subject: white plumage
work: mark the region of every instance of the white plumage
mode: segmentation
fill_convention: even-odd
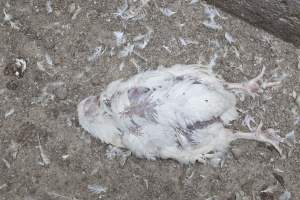
[[[271,129],[262,132],[261,126],[255,131],[248,133],[235,132],[224,127],[231,121],[237,119],[236,99],[231,90],[238,90],[246,92],[252,95],[261,89],[260,85],[264,71],[258,76],[248,82],[240,83],[228,83],[215,77],[211,70],[199,65],[175,65],[171,67],[140,73],[125,81],[119,80],[112,82],[100,96],[92,96],[85,99],[78,105],[79,122],[84,129],[104,142],[120,147],[126,148],[133,152],[136,156],[149,159],[161,158],[165,159],[169,158],[177,160],[182,163],[204,162],[208,160],[220,160],[221,156],[225,153],[227,148],[232,141],[241,138],[261,141],[271,144],[281,153],[279,143],[284,141]],[[264,86],[272,86],[274,83],[263,83]]]

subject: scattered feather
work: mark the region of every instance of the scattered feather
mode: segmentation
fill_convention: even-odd
[[[65,82],[59,81],[55,82],[49,83],[42,89],[42,93],[41,96],[33,98],[32,104],[40,104],[44,106],[46,106],[47,105],[49,101],[53,101],[55,97],[54,92],[54,90],[63,86]]]
[[[119,66],[119,70],[122,71],[125,65],[124,61],[122,62],[121,62]]]
[[[287,134],[286,133],[285,139],[289,141],[292,145],[295,145],[297,143],[295,135],[295,131],[294,130],[292,131]]]
[[[190,0],[192,1],[188,4],[194,4],[200,1],[198,0]]]
[[[218,24],[217,25],[215,21],[204,21],[203,23],[206,27],[216,30],[221,30],[222,28],[222,26]]]
[[[9,21],[10,24],[12,28],[16,30],[20,30],[20,27],[17,25],[18,24],[12,21]]]
[[[133,57],[132,59],[131,57],[130,62],[133,63],[136,68],[138,73],[140,73],[142,70],[142,68]]]
[[[68,9],[69,13],[73,13],[74,12],[76,8],[76,4],[74,3],[72,3],[70,4]]]
[[[11,165],[10,164],[7,160],[3,158],[2,160],[4,163],[7,169],[10,169]]]
[[[3,9],[4,17],[4,22],[9,22],[9,23],[11,27],[12,28],[18,30],[21,28],[17,25],[18,24],[12,21],[12,16],[11,15],[7,13],[5,9]]]
[[[284,173],[284,171],[278,168],[275,168],[274,170],[275,172]]]
[[[124,4],[119,8],[117,8],[117,12],[115,13],[114,14],[118,16],[122,17],[127,9],[129,8],[128,3],[128,1],[126,0],[124,0]]]
[[[66,155],[62,155],[62,159],[65,160],[68,158],[69,158],[70,155],[68,154],[64,154]]]
[[[168,46],[164,45],[162,47],[169,53],[171,54],[172,52]]]
[[[236,42],[236,39],[234,38],[233,37],[230,33],[226,32],[225,35],[225,39],[229,42],[227,43],[232,44]]]
[[[42,160],[42,166],[48,166],[50,164],[50,160],[46,154],[45,154],[43,149],[41,145],[39,134],[38,135],[38,143],[39,143],[38,147],[40,151],[40,155]]]
[[[144,182],[147,190],[149,189],[149,183],[148,179],[143,179]]]
[[[133,38],[134,44],[134,46],[140,49],[144,49],[148,44],[151,38],[151,36],[153,32],[153,30],[149,27],[146,26],[147,30],[148,30],[146,34],[140,34],[137,36]]]
[[[125,151],[117,147],[116,147],[109,145],[107,149],[105,154],[108,159],[111,160],[118,158],[120,158],[120,164],[123,166],[125,163],[127,159],[131,154],[131,152],[129,151]]]
[[[44,71],[45,72],[50,76],[54,76],[57,72],[52,66],[53,65],[48,64],[47,69],[45,68],[44,64],[44,60],[42,61],[37,61],[37,66],[40,71]],[[47,60],[46,61],[47,63]]]
[[[72,127],[72,121],[69,117],[66,119],[66,123],[68,127]]]
[[[276,73],[272,73],[272,78],[271,76],[272,80],[279,82],[282,82],[284,80],[289,77],[289,76],[290,75],[285,72],[279,72],[278,69],[280,68],[276,68],[273,72],[274,72]]]
[[[237,58],[240,58],[240,54],[238,50],[234,45],[233,48],[235,54]]]
[[[53,65],[53,63],[52,59],[48,53],[46,53],[45,56],[46,61],[48,65]]]
[[[15,111],[13,108],[11,109],[5,113],[4,117],[5,119],[12,115]]]
[[[298,107],[300,107],[300,93],[295,99],[295,101]]]
[[[273,194],[275,190],[276,191],[278,187],[277,183],[276,185],[269,186],[264,190],[260,191],[260,193],[268,193]]]
[[[11,15],[7,13],[5,9],[3,9],[4,16],[4,20],[5,22],[10,21],[12,20],[12,16]]]
[[[210,20],[206,20],[202,23],[207,27],[215,30],[221,30],[222,28],[222,26],[216,23],[215,18],[216,16],[220,17],[220,16],[219,12],[214,8],[215,7],[209,6],[205,4],[204,7],[205,5],[205,11],[204,9],[205,14],[209,19]]]
[[[293,90],[291,96],[295,99],[297,99],[297,95],[296,91]]]
[[[51,6],[52,3],[51,0],[49,0],[46,2],[46,7],[48,15],[49,14],[53,12],[53,10]]]
[[[176,13],[177,12],[170,10],[172,9],[166,8],[160,8],[160,10],[162,13],[164,15],[168,17],[169,17]]]
[[[13,140],[9,146],[9,148],[8,148],[11,153],[11,154],[14,160],[15,159],[16,159],[19,149],[20,145],[14,141]]]
[[[286,190],[283,194],[280,195],[279,200],[291,200],[292,199],[291,194],[290,192]]]
[[[78,200],[78,199],[74,197],[70,197],[62,195],[52,191],[52,192],[47,191],[47,195],[49,195],[51,197],[59,199],[59,198],[69,200]]]
[[[144,18],[145,16],[145,12],[146,12],[144,8],[145,6],[150,0],[136,1],[139,5],[133,5],[129,8],[127,0],[125,0],[124,4],[119,8],[118,8],[116,13],[114,13],[115,15],[119,17],[126,22],[126,21],[131,20],[139,20]]]
[[[5,188],[9,186],[5,183],[5,184],[0,185],[0,190],[4,189]]]
[[[210,61],[210,62],[207,66],[207,68],[211,70],[212,71],[214,66],[216,65],[216,62],[218,58],[218,54],[216,53],[215,52],[213,56]]]
[[[93,53],[92,55],[88,57],[88,61],[91,62],[97,60],[105,51],[102,46],[97,47],[95,48]]]
[[[88,185],[88,190],[93,193],[98,194],[105,193],[107,190],[107,188],[101,185],[97,184],[92,184],[94,185]]]
[[[145,62],[147,62],[147,59],[136,51],[133,51],[133,54]]]
[[[116,43],[117,47],[121,46],[122,44],[126,43],[126,35],[125,37],[124,32],[114,32],[114,36],[116,37]]]
[[[70,18],[73,20],[75,20],[81,11],[81,7],[79,5],[78,7],[75,11],[72,17]]]
[[[125,57],[130,56],[133,52],[135,45],[129,43],[119,52],[118,57],[121,58]]]
[[[179,40],[182,46],[186,46],[192,44],[196,44],[196,45],[200,43],[197,41],[192,40],[188,38],[185,38],[179,37]]]

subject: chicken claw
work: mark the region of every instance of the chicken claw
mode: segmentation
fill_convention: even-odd
[[[256,130],[247,133],[243,132],[238,132],[234,133],[234,138],[236,139],[240,139],[255,140],[261,142],[267,143],[273,146],[278,152],[282,157],[282,150],[279,145],[280,143],[284,143],[285,142],[284,138],[283,138],[277,134],[279,132],[275,130],[270,128],[265,130],[262,130],[263,123],[261,121]]]
[[[253,98],[259,94],[257,93],[262,93],[263,91],[263,89],[269,88],[280,84],[280,82],[267,82],[263,81],[263,77],[265,73],[265,67],[263,67],[261,72],[259,75],[252,79],[251,80],[240,83],[227,83],[226,85],[227,89],[234,90],[240,90],[252,96]]]

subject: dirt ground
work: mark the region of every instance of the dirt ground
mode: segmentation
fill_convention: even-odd
[[[280,130],[280,135],[284,137],[288,134],[290,139],[296,143],[299,141],[300,107],[300,51],[291,45],[226,13],[208,7],[200,1],[140,1],[128,0],[129,8],[123,6],[126,1],[108,0],[104,1],[88,0],[29,0],[25,1],[1,0],[0,5],[0,129],[0,200],[79,200],[96,199],[127,200],[140,199],[233,200],[288,200],[289,192],[294,200],[300,199],[300,150],[299,143],[284,149],[285,158],[281,157],[275,150],[263,144],[247,141],[234,142],[222,166],[213,167],[209,165],[197,164],[186,166],[171,160],[149,161],[130,156],[123,166],[118,158],[110,160],[106,155],[107,145],[103,144],[80,128],[76,115],[76,107],[80,100],[90,95],[99,94],[109,82],[132,75],[144,70],[181,63],[187,64],[200,63],[207,64],[215,58],[214,72],[228,81],[235,82],[246,80],[258,75],[264,65],[266,69],[266,81],[281,81],[279,86],[266,90],[257,98],[246,97],[239,102],[240,120],[233,123],[233,128],[246,131],[249,129],[241,122],[254,118],[256,125],[262,120],[265,128],[271,127]],[[116,36],[120,36],[124,33],[117,43]],[[21,62],[26,61],[26,69]]]

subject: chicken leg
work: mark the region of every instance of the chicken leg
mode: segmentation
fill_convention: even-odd
[[[281,156],[283,155],[282,152],[282,150],[279,145],[280,143],[284,143],[285,142],[284,138],[280,137],[277,133],[278,131],[271,129],[262,130],[262,122],[260,122],[260,123],[257,128],[257,129],[252,132],[240,132],[240,131],[233,133],[233,140],[240,139],[254,140],[257,141],[267,143],[273,146],[278,152]]]
[[[260,74],[251,80],[240,83],[226,83],[225,86],[227,89],[232,90],[239,90],[244,92],[254,97],[259,93],[261,93],[263,89],[275,86],[280,84],[280,82],[265,82],[263,81],[263,77],[265,72],[265,68],[264,66]]]

